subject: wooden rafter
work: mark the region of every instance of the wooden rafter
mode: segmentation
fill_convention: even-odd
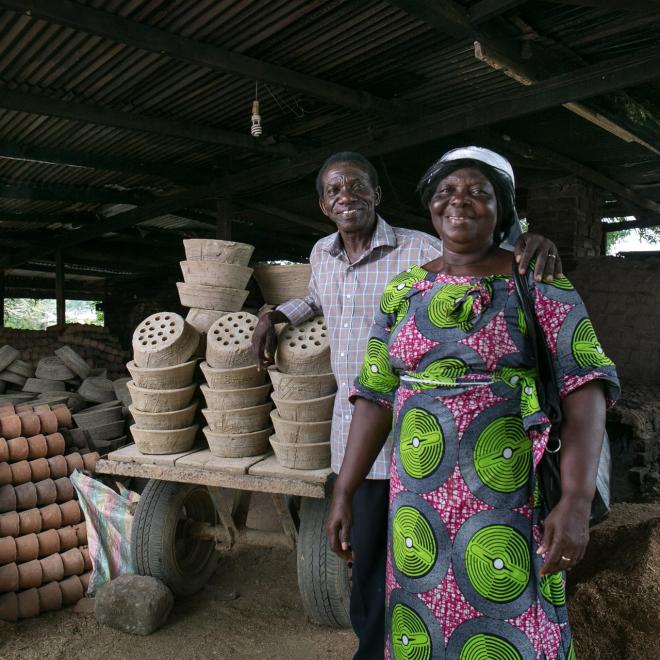
[[[111,188],[93,188],[81,186],[0,180],[0,198],[49,201],[62,201],[88,203],[116,203],[143,204],[154,199],[152,194],[126,190],[115,190]]]

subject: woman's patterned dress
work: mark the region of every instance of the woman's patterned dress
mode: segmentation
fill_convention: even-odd
[[[549,660],[574,658],[562,572],[539,580],[542,558],[535,555],[542,538],[543,525],[536,488],[536,469],[547,441],[549,423],[538,406],[531,353],[526,342],[526,329],[511,276],[461,277],[430,273],[416,265],[394,278],[385,289],[360,374],[351,393],[394,409],[394,444],[391,472],[388,563],[387,568],[387,657],[411,660]],[[614,366],[602,351],[580,297],[566,278],[548,284],[530,283],[535,295],[535,310],[552,353],[562,397],[594,378],[603,380],[610,402],[618,395],[618,382]]]

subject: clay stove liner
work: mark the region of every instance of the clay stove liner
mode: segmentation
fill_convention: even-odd
[[[311,275],[311,266],[307,264],[279,265],[264,265],[255,266],[254,275],[266,303],[272,305],[277,305],[293,298],[306,298],[310,292],[308,288]]]
[[[0,514],[0,536],[9,536],[14,537],[19,535],[20,531],[20,520],[19,515],[15,510]]]
[[[96,464],[100,456],[98,452],[91,452],[82,456],[84,465],[84,469],[94,474],[96,470]]]
[[[303,375],[287,374],[282,373],[273,366],[268,369],[269,376],[273,384],[274,395],[282,400],[293,401],[314,399],[326,396],[335,393],[337,389],[335,378],[332,372],[327,373]]]
[[[7,440],[7,444],[9,455],[8,460],[11,462],[15,462],[28,459],[28,457],[32,458],[29,454],[29,448],[28,441],[23,437],[15,437]]]
[[[59,582],[59,586],[62,596],[62,605],[73,605],[83,598],[84,593],[83,590],[83,586],[79,577],[74,575]]]
[[[211,310],[192,307],[187,311],[186,320],[189,323],[204,337],[213,323],[226,313],[224,310]]]
[[[41,423],[39,417],[35,412],[19,412],[18,416],[21,422],[21,435],[27,437],[35,435],[41,432]]]
[[[42,530],[57,529],[62,525],[62,513],[59,505],[55,504],[51,504],[38,510],[40,512],[42,524]]]
[[[67,470],[68,474],[72,474],[76,470],[80,471],[84,470],[84,463],[82,458],[80,454],[76,452],[69,454],[64,457],[67,465]]]
[[[231,288],[219,286],[210,286],[198,284],[188,284],[184,282],[177,282],[177,287],[179,294],[180,301],[182,306],[190,308],[198,308],[230,312],[236,312],[241,309],[248,295],[248,290]]]
[[[34,408],[31,404],[27,403],[21,403],[23,404],[18,404],[14,406],[14,413],[19,414],[25,412],[34,412]],[[0,406],[0,416],[3,416],[5,414],[1,411],[4,409]],[[6,413],[9,414],[11,413]]]
[[[254,364],[254,358],[252,353],[251,338],[258,321],[257,317],[246,312],[232,312],[220,317],[210,328],[207,334],[206,362],[214,369],[226,369],[250,366]]]
[[[9,461],[9,452],[7,443],[5,438],[0,438],[0,461]]]
[[[168,367],[188,362],[194,353],[199,342],[199,333],[179,315],[172,312],[163,311],[149,316],[138,325],[133,334],[132,343],[134,354],[134,363],[141,368]]]
[[[58,582],[51,582],[37,589],[39,601],[40,613],[61,609],[63,600],[61,591]]]
[[[38,591],[36,588],[32,588],[17,594],[17,604],[18,618],[32,618],[39,615],[39,604]]]
[[[59,403],[52,406],[52,411],[56,416],[58,423],[58,428],[72,428],[72,423],[71,412],[67,406],[63,403]]]
[[[212,432],[209,427],[205,427],[203,431],[208,443],[210,453],[215,456],[220,457],[238,458],[242,457],[255,456],[266,453],[268,449],[268,439],[272,432],[272,427],[262,430],[250,433],[229,433],[225,434]]]
[[[302,323],[298,328],[288,324],[279,335],[276,357],[276,365],[278,370],[286,374],[312,374],[327,373],[331,371],[330,356],[330,348],[325,319],[321,316]]]
[[[16,510],[21,511],[36,507],[38,502],[38,498],[37,489],[32,482],[28,482],[15,487],[16,503]]]
[[[59,541],[59,551],[62,552],[78,546],[78,536],[76,530],[73,526],[67,526],[56,530]]]
[[[120,419],[120,420],[97,426],[86,429],[86,433],[90,442],[95,445],[100,442],[111,440],[120,437],[124,432],[125,423],[124,419]]]
[[[217,411],[203,408],[202,412],[211,431],[218,433],[248,433],[264,429],[269,427],[268,416],[272,406],[271,402],[262,405],[246,408]]]
[[[197,261],[202,260],[247,266],[254,250],[254,246],[248,244],[217,239],[184,239],[183,243],[187,261]]]
[[[92,571],[93,566],[88,547],[79,547],[78,549],[83,557],[84,565],[84,571]]]
[[[180,265],[185,283],[189,284],[210,286],[244,290],[253,272],[251,268],[235,264],[229,264],[217,261],[198,260],[181,261]]]
[[[188,386],[192,383],[197,360],[193,359],[178,365],[156,368],[148,368],[138,367],[133,360],[128,362],[126,366],[136,386],[146,389],[179,389]]]
[[[19,575],[16,563],[11,563],[0,567],[0,592],[4,592],[17,591],[19,587]]]
[[[64,575],[64,566],[62,557],[59,553],[55,553],[40,560],[41,567],[43,574],[43,584],[53,581],[59,581],[63,579]]]
[[[20,536],[15,539],[16,555],[16,562],[27,562],[38,559],[39,553],[39,543],[36,533]]]
[[[93,428],[113,422],[122,420],[122,412],[121,405],[117,404],[118,405],[99,407],[94,407],[73,415],[75,421],[79,428],[86,429]]]
[[[174,430],[186,428],[192,425],[198,405],[197,401],[181,410],[159,413],[150,413],[137,410],[134,406],[130,406],[129,410],[135,422],[135,426],[142,430]]]
[[[54,485],[56,489],[56,503],[63,503],[74,498],[74,489],[73,485],[68,477],[63,477],[54,481]]]
[[[5,485],[0,487],[0,512],[6,512],[15,511],[17,507],[17,502],[15,488],[11,485]]]
[[[227,390],[256,387],[262,385],[266,382],[266,371],[258,371],[255,365],[237,368],[221,369],[212,368],[207,362],[202,362],[200,367],[210,388],[216,390]]]
[[[62,381],[66,381],[75,378],[75,373],[71,371],[59,357],[55,356],[49,356],[39,360],[35,373],[36,377],[41,379]]]
[[[5,462],[0,462],[0,486],[11,484],[13,479],[11,465]]]
[[[61,554],[61,556],[64,568],[64,575],[67,577],[71,575],[81,575],[84,571],[84,560],[82,554],[78,548],[73,548]]]
[[[36,482],[41,481],[51,476],[51,469],[48,460],[44,458],[40,458],[28,462],[28,464],[31,474],[31,481]]]
[[[271,384],[267,384],[252,388],[231,389],[225,390],[215,390],[210,388],[206,385],[201,385],[200,388],[205,399],[208,408],[212,410],[218,410],[237,409],[261,405],[267,402]]]
[[[275,436],[271,436],[270,442],[274,450],[278,463],[284,467],[292,469],[318,469],[325,468],[330,466],[330,442],[312,443],[301,444],[297,443],[292,444],[279,442]]]
[[[40,586],[43,581],[42,566],[40,561],[35,559],[18,565],[19,579],[19,589],[27,589]]]
[[[34,459],[40,458],[48,456],[48,447],[46,439],[43,434],[38,434],[32,437],[26,439],[27,455],[25,458]]]
[[[86,593],[88,589],[90,580],[91,579],[92,571],[88,571],[78,576],[80,581],[82,585],[83,591]]]
[[[195,424],[185,428],[174,430],[152,430],[138,428],[136,425],[130,427],[130,431],[133,438],[139,451],[144,454],[167,454],[183,452],[191,449],[194,444],[199,425]]]
[[[270,397],[272,398],[282,419],[290,421],[310,422],[331,420],[335,401],[335,394],[331,394],[326,396],[314,399],[293,401],[281,399],[274,394]]]
[[[65,391],[66,387],[64,381],[54,380],[48,380],[40,378],[27,378],[23,387],[23,391],[38,394],[40,393]]]
[[[74,530],[75,529],[78,540],[78,545],[87,545],[87,534],[86,523],[82,522],[73,526]]]
[[[58,530],[50,529],[37,534],[38,548],[38,556],[42,558],[60,551],[60,538]]]
[[[37,413],[39,419],[41,424],[41,432],[45,434],[52,434],[57,432],[58,426],[58,421],[57,417],[53,411],[49,410],[47,411],[41,411]]]
[[[83,381],[78,390],[78,394],[83,397],[86,401],[97,403],[104,403],[113,401],[115,398],[114,388],[112,382],[108,378],[90,376]]]
[[[5,369],[19,357],[19,351],[13,347],[9,345],[4,345],[0,350],[0,371]]]
[[[43,506],[54,503],[57,498],[57,489],[54,481],[50,478],[34,484],[37,495],[37,503],[39,506]]]
[[[19,485],[31,481],[31,469],[28,461],[25,460],[10,464],[13,485]]]
[[[36,508],[31,509],[18,513],[19,523],[19,535],[24,535],[34,533],[38,533],[43,529],[43,524],[41,510]]]
[[[68,468],[66,460],[64,456],[58,455],[47,459],[48,464],[51,478],[56,479],[67,476],[68,472]]]
[[[16,561],[17,555],[17,551],[15,539],[10,536],[0,537],[0,565],[4,565]]]
[[[277,411],[271,411],[271,418],[278,441],[287,444],[316,444],[326,442],[330,440],[331,420],[315,422],[300,422],[283,420]]]
[[[132,401],[132,406],[136,409],[144,412],[157,413],[177,411],[185,408],[189,405],[198,385],[194,384],[182,388],[165,390],[165,389],[158,390],[141,388],[136,386],[131,380],[127,385]]]
[[[10,593],[0,594],[0,620],[15,622],[18,617],[18,611],[16,594],[12,592]]]
[[[61,433],[53,433],[45,437],[47,445],[48,452],[47,453],[48,457],[63,454],[65,450],[65,443],[64,438]]]
[[[79,377],[83,379],[87,378],[90,374],[91,370],[84,359],[74,350],[68,346],[64,346],[54,351],[54,352],[67,367]]]

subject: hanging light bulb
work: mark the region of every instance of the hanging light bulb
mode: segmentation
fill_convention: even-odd
[[[260,109],[258,97],[258,83],[255,83],[255,98],[252,104],[251,127],[251,135],[256,138],[262,136],[262,131]]]

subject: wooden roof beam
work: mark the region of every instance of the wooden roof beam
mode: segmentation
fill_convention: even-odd
[[[11,90],[3,89],[0,95],[0,107],[12,110],[62,118],[70,120],[185,139],[205,143],[224,145],[247,151],[278,155],[294,155],[298,151],[293,145],[286,143],[268,144],[257,140],[248,135],[213,127],[193,124],[188,122],[149,116],[126,112],[79,102],[65,101],[50,97]]]
[[[448,136],[557,106],[568,101],[581,99],[657,79],[660,75],[660,54],[658,50],[648,48],[641,54],[634,54],[583,68],[575,72],[547,79],[531,88],[521,88],[507,97],[489,100],[476,107],[472,103],[454,107],[446,111],[425,116],[423,123],[411,122],[403,126],[395,126],[387,130],[376,140],[365,137],[350,144],[343,142],[304,152],[296,159],[286,159],[226,176],[214,183],[196,187],[184,192],[159,198],[145,205],[105,219],[101,225],[82,228],[67,236],[68,246],[81,243],[107,232],[114,231],[191,206],[203,200],[221,196],[226,189],[234,195],[295,179],[316,169],[331,153],[349,148],[371,156],[400,150]],[[20,264],[34,257],[32,251],[0,257],[0,267]],[[65,246],[53,242],[50,251]]]
[[[138,191],[126,190],[122,191],[109,188],[92,188],[81,186],[76,186],[5,180],[0,180],[0,198],[48,201],[61,201],[87,203],[118,203],[143,204],[154,199],[152,194]]]
[[[660,11],[657,0],[547,0],[555,4],[560,4],[589,7],[602,10],[607,9],[621,11],[628,11],[644,13],[657,13]]]
[[[68,0],[0,0],[1,5],[20,13],[70,27],[145,51],[158,53],[174,59],[224,73],[237,75],[295,90],[334,105],[396,117],[404,116],[403,105],[395,100],[380,98],[364,91],[354,89],[301,73],[240,54],[189,39]]]
[[[474,24],[479,24],[504,13],[509,10],[525,3],[528,0],[479,0],[471,5],[468,10],[468,14],[470,21]]]
[[[73,151],[5,141],[0,141],[0,158],[4,158],[38,163],[51,164],[140,175],[148,175],[179,183],[198,183],[210,181],[213,177],[213,172],[202,168],[134,159],[127,159],[108,156],[96,153]]]
[[[0,209],[0,226],[4,223],[19,223],[40,224],[44,225],[53,224],[61,224],[84,225],[96,223],[100,220],[95,214],[87,213],[78,213],[74,212],[70,213],[52,215],[28,213],[24,214],[11,212],[6,212]]]

